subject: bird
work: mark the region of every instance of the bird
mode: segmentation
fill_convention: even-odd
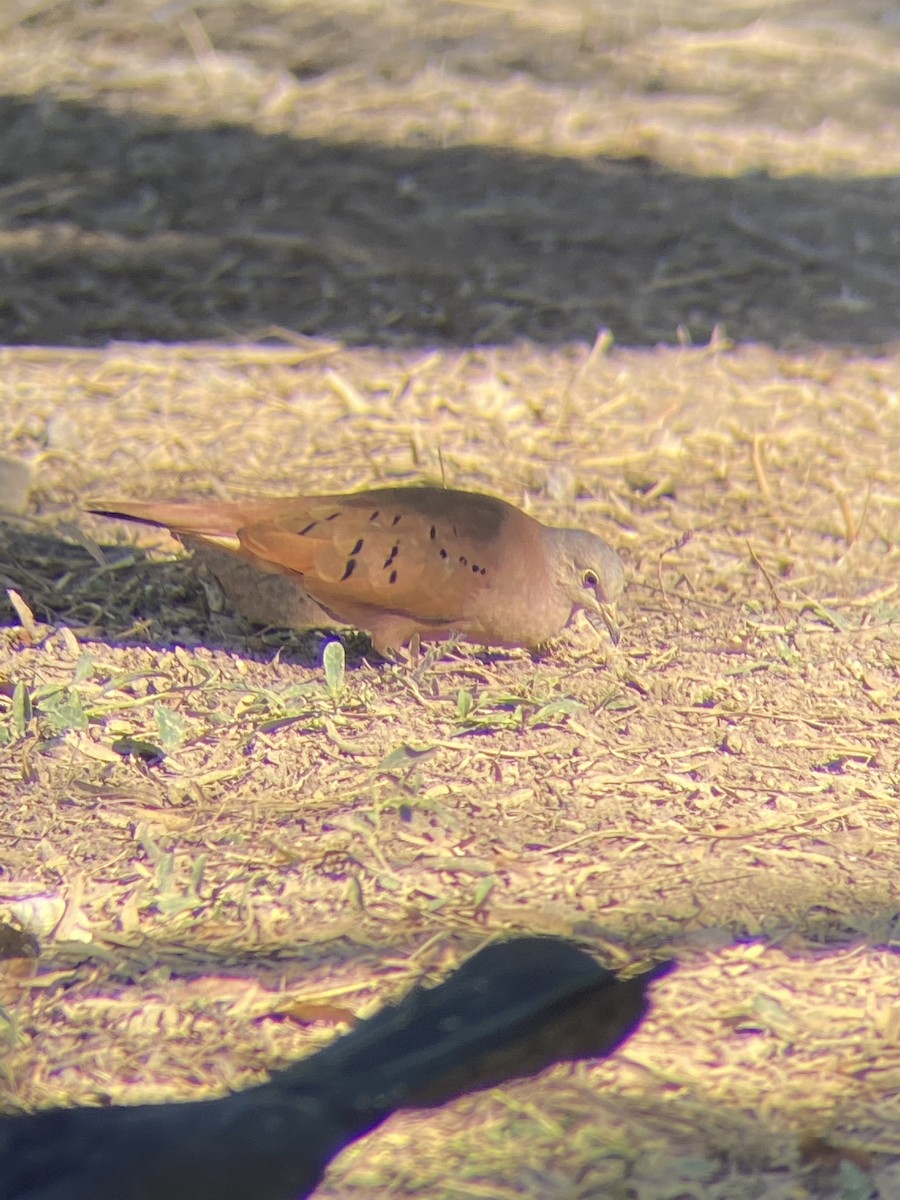
[[[93,503],[88,512],[165,527],[191,548],[204,547],[233,556],[261,571],[287,577],[313,608],[303,604],[293,613],[287,605],[278,625],[306,627],[319,609],[331,620],[367,631],[377,652],[391,658],[417,634],[420,642],[454,637],[483,646],[540,650],[582,611],[595,628],[605,625],[615,645],[620,638],[614,610],[625,584],[624,566],[614,549],[598,535],[585,530],[547,526],[507,502],[486,494],[429,486],[379,488],[355,493],[237,501],[121,501]]]
[[[399,1003],[389,1004],[320,1051],[272,1075],[267,1082],[218,1099],[133,1106],[79,1107],[0,1117],[0,1200],[302,1200],[315,1189],[330,1161],[347,1145],[374,1129],[396,1110],[436,1107],[464,1094],[538,1072],[554,1063],[609,1055],[637,1029],[649,1010],[648,985],[668,973],[675,964],[666,961],[628,979],[618,978],[575,944],[560,937],[525,935],[488,944],[435,987],[415,986]]]

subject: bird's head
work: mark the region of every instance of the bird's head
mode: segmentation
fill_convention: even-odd
[[[598,632],[602,621],[615,645],[619,640],[619,628],[615,618],[615,606],[624,589],[625,579],[623,564],[614,549],[600,537],[587,531],[571,529],[555,529],[559,582],[572,605],[572,617],[581,610]]]

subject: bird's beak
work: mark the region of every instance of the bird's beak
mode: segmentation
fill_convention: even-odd
[[[585,609],[585,615],[593,627],[600,633],[600,621],[604,624],[614,645],[618,645],[620,638],[620,631],[615,616],[615,608],[614,604],[598,603],[597,610]]]

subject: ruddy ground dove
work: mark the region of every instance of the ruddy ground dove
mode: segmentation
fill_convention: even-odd
[[[114,502],[92,505],[92,512],[166,527],[189,546],[215,549],[291,580],[304,601],[272,623],[295,627],[316,624],[315,605],[334,620],[368,631],[378,652],[390,655],[417,634],[421,640],[441,640],[454,634],[479,645],[538,648],[556,635],[582,610],[596,628],[602,619],[615,643],[619,637],[613,609],[624,587],[623,563],[603,539],[584,530],[548,527],[500,499],[481,494],[434,487],[394,487],[347,494],[229,502]]]

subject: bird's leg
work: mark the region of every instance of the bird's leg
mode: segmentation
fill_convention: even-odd
[[[421,655],[421,640],[420,635],[417,631],[412,634],[409,640],[406,650],[406,666],[413,672],[417,669]]]
[[[395,662],[407,660],[401,649],[411,643],[414,637],[418,640],[418,631],[420,626],[413,620],[400,614],[379,614],[366,627],[370,634],[374,650],[385,659]]]

